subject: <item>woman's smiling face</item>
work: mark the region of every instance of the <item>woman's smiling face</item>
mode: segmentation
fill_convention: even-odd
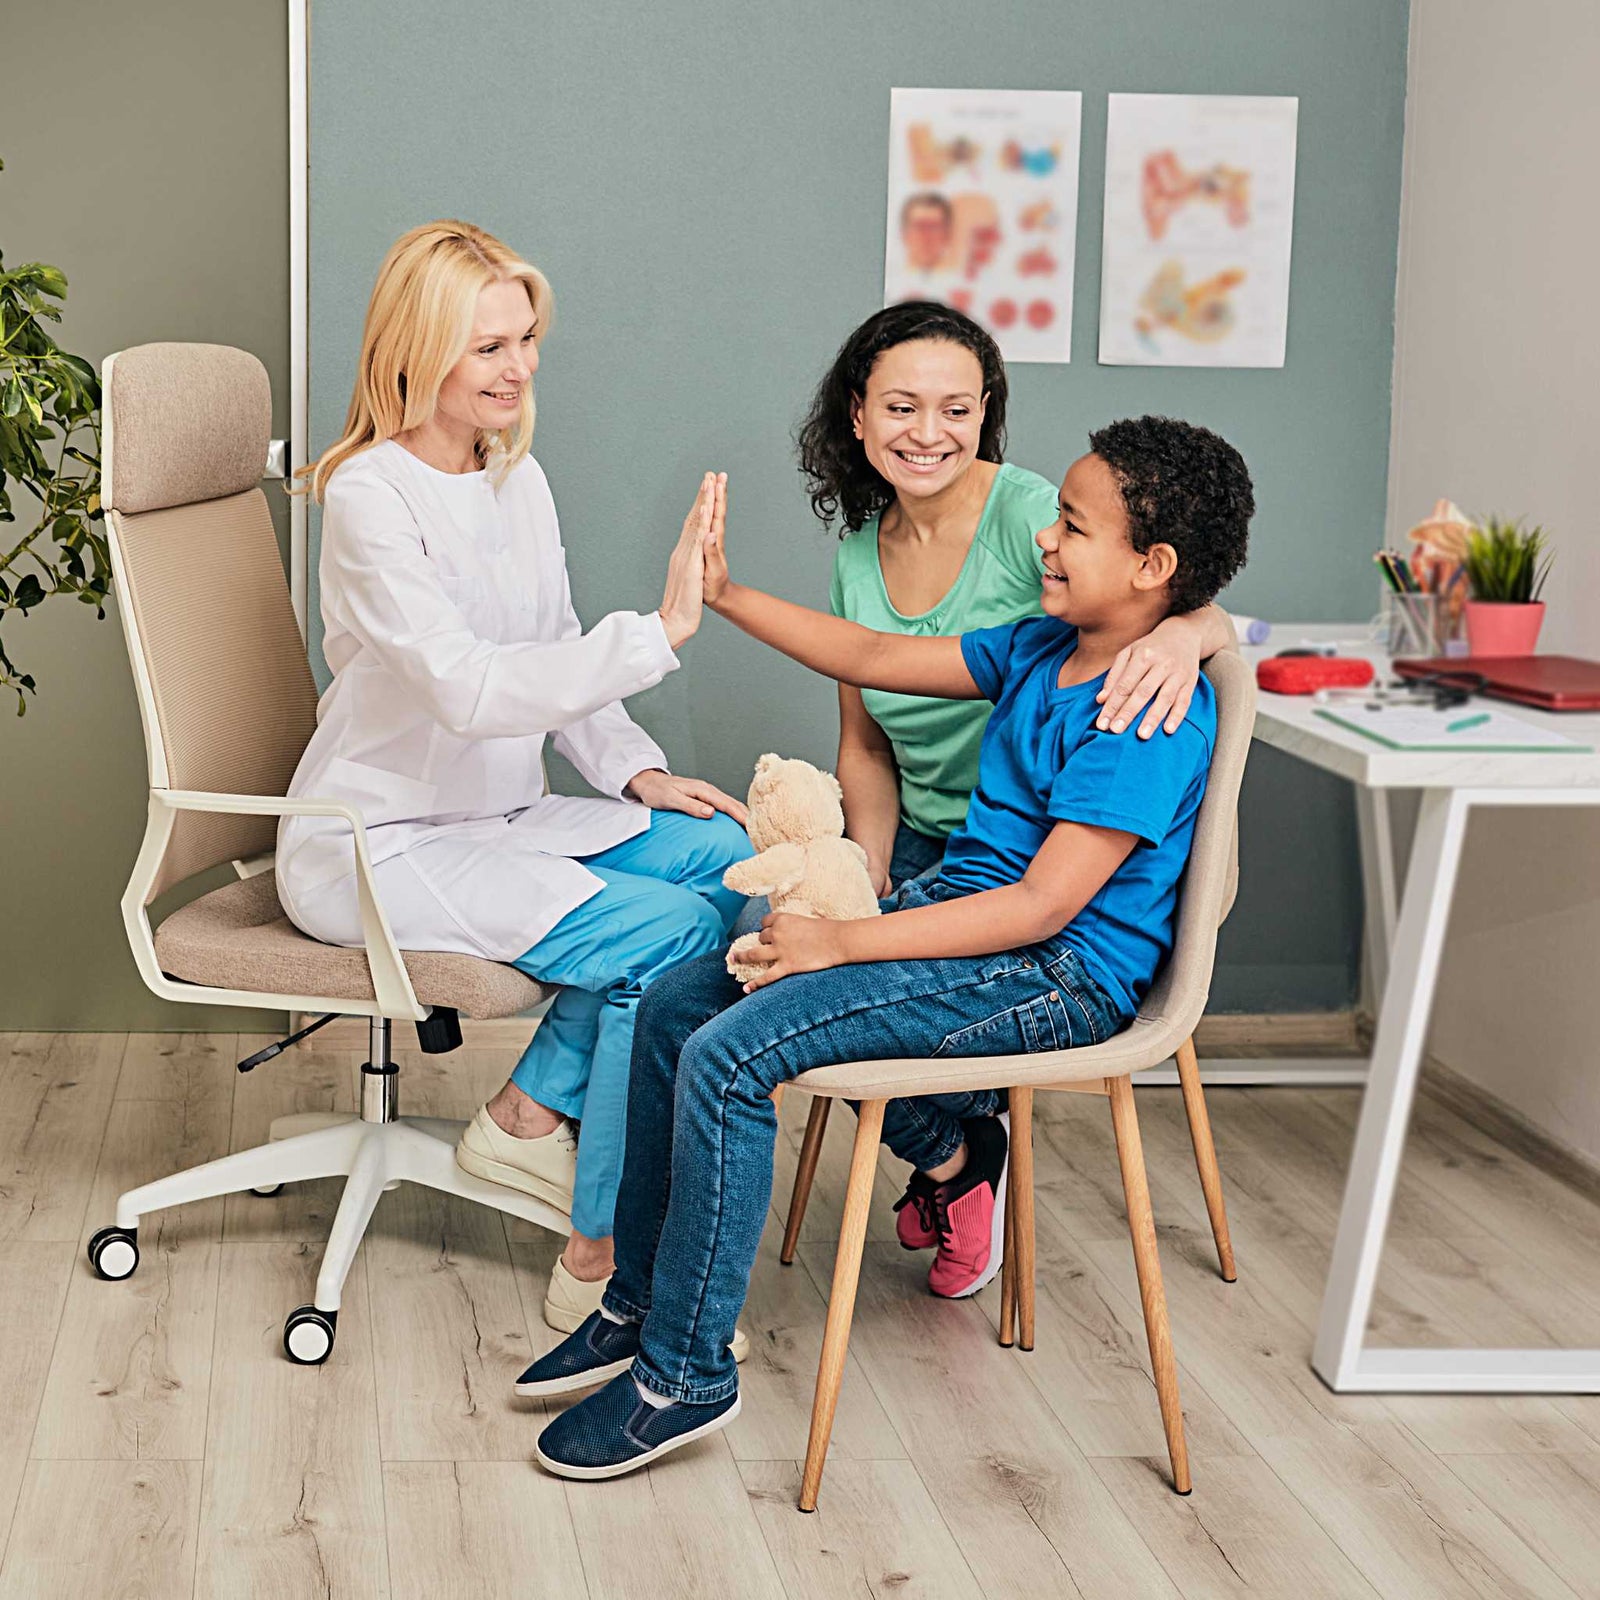
[[[487,285],[478,295],[471,337],[465,351],[446,376],[440,388],[435,412],[440,420],[462,427],[491,432],[515,427],[538,361],[534,315],[526,287],[517,279],[507,279]]]
[[[880,354],[868,377],[865,394],[856,401],[853,426],[871,464],[901,498],[914,501],[936,495],[957,481],[976,458],[986,404],[982,367],[977,357],[964,347],[944,340],[916,339],[894,346]]]

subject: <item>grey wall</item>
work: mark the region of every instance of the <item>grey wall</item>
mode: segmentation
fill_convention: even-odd
[[[41,259],[61,266],[70,284],[62,343],[96,364],[114,349],[155,339],[238,343],[263,358],[273,381],[279,432],[287,421],[287,40],[282,0],[143,0],[136,6],[91,0],[53,0],[50,6],[6,6],[0,122],[0,245],[10,263]],[[60,600],[7,627],[8,650],[39,680],[38,697],[21,721],[0,705],[0,1029],[243,1028],[266,1021],[249,1014],[159,1003],[141,984],[127,950],[117,905],[143,831],[147,778],[138,718],[118,619]]]
[[[819,372],[847,331],[881,302],[888,89],[895,84],[1083,89],[1086,94],[1072,366],[1014,368],[1012,460],[1057,475],[1100,421],[1155,408],[1219,428],[1251,461],[1261,501],[1251,566],[1228,598],[1240,611],[1305,620],[1367,616],[1373,605],[1370,557],[1383,523],[1406,38],[1406,0],[1222,0],[1195,14],[1166,0],[1017,0],[1004,6],[929,0],[914,8],[848,0],[753,6],[732,0],[452,6],[446,23],[428,0],[317,0],[312,68],[312,444],[334,437],[348,397],[365,298],[385,248],[404,228],[437,215],[463,215],[499,233],[547,271],[557,293],[557,323],[544,348],[536,451],[554,484],[581,615],[656,604],[666,552],[701,468],[723,466],[733,474],[732,551],[741,576],[794,598],[824,604],[830,544],[809,516],[791,458],[790,431]],[[1301,96],[1294,272],[1287,368],[1264,372],[1100,368],[1094,363],[1106,99],[1109,89]],[[1247,784],[1244,894],[1229,928],[1215,998],[1219,1007],[1265,1009],[1345,1005],[1353,992],[1358,910],[1350,798],[1340,787],[1261,751]],[[835,735],[832,688],[712,621],[686,649],[686,668],[633,705],[679,767],[742,789],[755,756],[768,747],[831,762]]]

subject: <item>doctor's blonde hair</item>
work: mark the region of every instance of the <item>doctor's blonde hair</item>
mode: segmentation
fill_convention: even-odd
[[[443,379],[468,349],[479,291],[496,281],[517,280],[526,287],[533,312],[535,341],[542,342],[553,308],[553,296],[544,275],[487,231],[458,220],[439,220],[411,229],[391,247],[380,269],[370,299],[363,332],[358,373],[341,438],[300,473],[319,502],[334,471],[350,457],[432,419]],[[480,431],[476,443],[477,456],[497,482],[530,450],[536,419],[532,383],[527,384],[516,423],[502,430]]]

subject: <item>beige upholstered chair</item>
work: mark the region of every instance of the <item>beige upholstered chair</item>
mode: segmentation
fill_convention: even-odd
[[[1167,1312],[1130,1076],[1177,1055],[1192,1120],[1198,1088],[1191,1038],[1205,1006],[1214,964],[1217,929],[1231,906],[1237,880],[1237,800],[1254,721],[1255,687],[1251,670],[1237,654],[1223,653],[1205,666],[1218,702],[1218,729],[1208,783],[1181,892],[1173,953],[1131,1025],[1110,1040],[1087,1048],[1007,1057],[859,1062],[812,1069],[793,1080],[790,1086],[826,1100],[847,1098],[860,1103],[800,1499],[801,1510],[815,1509],[845,1361],[885,1106],[890,1099],[989,1087],[1010,1090],[1011,1139],[1000,1343],[1034,1347],[1033,1094],[1041,1088],[1096,1093],[1109,1097],[1153,1371],[1177,1492],[1187,1494],[1191,1487]],[[1202,1101],[1191,1125],[1225,1277],[1234,1275],[1213,1154],[1206,1172],[1210,1135]],[[812,1119],[802,1153],[803,1186],[798,1180],[785,1243],[790,1257],[820,1139],[820,1118]]]
[[[468,1175],[453,1160],[461,1123],[397,1116],[397,1068],[390,1051],[393,1022],[414,1022],[423,1050],[443,1051],[461,1043],[458,1017],[512,1016],[542,999],[543,989],[514,968],[459,954],[399,951],[378,899],[360,816],[345,804],[283,797],[314,724],[317,695],[294,618],[261,480],[269,443],[270,393],[265,369],[251,354],[221,346],[153,343],[109,357],[103,369],[103,486],[115,583],[142,719],[149,766],[149,825],[121,906],[130,943],[144,983],[166,999],[368,1018],[371,1058],[362,1070],[359,1116],[312,1114],[275,1120],[269,1143],[142,1186],[119,1197],[114,1225],[94,1235],[88,1254],[100,1276],[120,1280],[137,1268],[137,1223],[150,1212],[201,1198],[335,1175],[347,1178],[316,1281],[314,1302],[290,1314],[283,1333],[286,1353],[299,1363],[319,1363],[331,1352],[343,1282],[381,1192],[402,1180],[422,1183],[566,1233],[569,1219],[545,1204]],[[326,946],[298,932],[279,907],[272,870],[277,818],[288,813],[344,816],[354,825],[364,949]],[[151,930],[148,907],[165,890],[228,862],[238,879],[193,900]],[[277,1048],[239,1065],[248,1071]]]

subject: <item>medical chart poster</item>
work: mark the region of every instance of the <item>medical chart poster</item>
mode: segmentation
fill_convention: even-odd
[[[1270,368],[1284,366],[1287,334],[1298,106],[1297,98],[1112,94],[1108,110],[1099,354],[1101,364]]]
[[[895,89],[891,93],[884,304],[913,299],[940,300],[972,316],[994,336],[1006,361],[1069,362],[1081,127],[1081,96],[1079,92]]]

